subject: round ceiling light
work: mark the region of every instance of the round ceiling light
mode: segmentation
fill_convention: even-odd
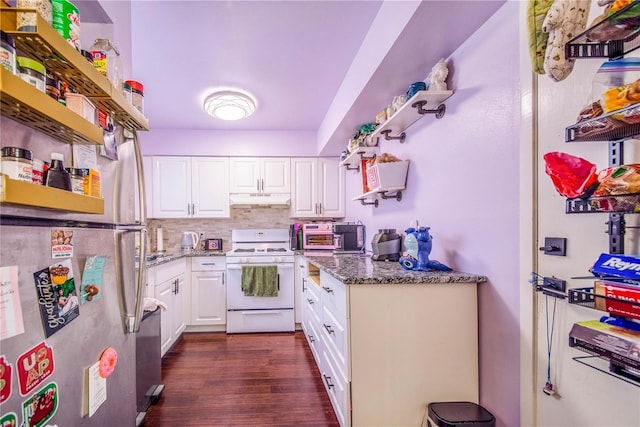
[[[256,103],[254,98],[248,94],[233,90],[225,90],[212,93],[204,100],[204,109],[213,117],[223,120],[238,120],[246,118],[253,114],[256,107]]]

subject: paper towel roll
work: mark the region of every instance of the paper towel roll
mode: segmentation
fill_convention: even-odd
[[[163,230],[161,226],[157,226],[156,243],[156,251],[158,252],[162,252],[163,250]]]

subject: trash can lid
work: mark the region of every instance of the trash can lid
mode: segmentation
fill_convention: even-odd
[[[439,427],[455,427],[460,425],[471,426],[485,426],[489,427],[495,425],[495,418],[491,413],[481,406],[471,402],[435,402],[428,405],[429,416],[433,421],[437,422]]]

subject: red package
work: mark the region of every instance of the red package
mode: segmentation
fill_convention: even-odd
[[[543,156],[546,165],[544,170],[550,177],[558,193],[569,198],[574,198],[584,196],[598,184],[598,176],[596,172],[596,165],[582,158],[565,153],[557,152],[549,152]]]

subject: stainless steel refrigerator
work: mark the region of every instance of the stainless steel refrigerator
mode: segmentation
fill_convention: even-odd
[[[3,292],[4,316],[10,318],[12,331],[3,330],[4,338],[0,343],[0,426],[10,425],[12,416],[18,426],[133,426],[136,422],[136,336],[143,313],[142,306],[146,274],[144,261],[136,268],[136,255],[144,260],[147,244],[141,155],[135,135],[121,138],[117,151],[118,161],[98,156],[102,194],[105,201],[105,215],[78,214],[16,206],[0,206],[0,265],[3,271]],[[72,256],[68,250],[53,252],[58,232],[71,237]],[[3,120],[2,127],[19,135],[23,130],[14,122]],[[23,333],[16,324],[16,311],[21,311]],[[15,271],[15,278],[5,275]]]

